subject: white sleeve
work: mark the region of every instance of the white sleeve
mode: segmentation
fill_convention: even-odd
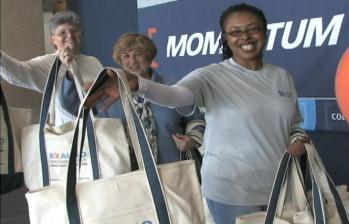
[[[11,84],[17,86],[34,90],[41,92],[43,92],[45,87],[47,76],[53,62],[55,56],[42,56],[34,58],[28,61],[20,61],[8,55],[2,51],[0,61],[0,71],[1,77]]]
[[[140,77],[138,78],[139,86],[138,94],[146,99],[154,103],[158,104],[162,106],[173,108],[181,107],[190,106],[194,104],[194,96],[192,92],[188,88],[178,85],[174,85],[170,86],[154,82],[145,78]]]

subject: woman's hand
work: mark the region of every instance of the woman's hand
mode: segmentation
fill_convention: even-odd
[[[88,98],[86,101],[85,106],[89,108],[94,106],[99,102],[101,102],[101,111],[105,111],[116,101],[120,98],[119,89],[118,85],[119,85],[117,76],[115,72],[111,69],[107,68],[109,69],[106,69],[106,73],[109,77],[109,78],[105,84],[98,90],[90,96]],[[139,90],[138,89],[138,77],[135,75],[130,74],[126,74],[128,81],[129,88],[133,91]],[[89,89],[92,85],[92,83],[87,83],[84,87],[85,89]]]
[[[305,143],[309,143],[309,139],[308,137],[304,137],[302,138],[298,138],[290,144],[289,145],[287,149],[288,153],[293,156],[300,156],[304,154],[306,150],[304,145]]]
[[[73,61],[74,57],[74,55],[72,51],[69,47],[68,47],[64,48],[58,50],[58,55],[62,63],[68,68],[69,68],[70,63]]]
[[[198,145],[198,143],[187,135],[185,135],[177,133],[178,134],[173,134],[172,137],[175,142],[176,145],[179,150],[183,152],[188,150],[193,149]]]

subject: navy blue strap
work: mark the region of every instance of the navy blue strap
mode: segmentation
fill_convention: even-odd
[[[43,182],[43,186],[47,186],[50,182],[49,177],[49,171],[45,141],[44,130],[48,115],[50,104],[52,98],[54,86],[58,76],[60,65],[61,67],[61,62],[57,56],[52,67],[49,74],[44,93],[42,101],[40,117],[39,141],[40,147],[40,151],[42,172]],[[87,128],[89,144],[89,147],[91,162],[92,171],[93,175],[93,179],[100,179],[99,166],[97,156],[97,149],[95,139],[95,135],[91,118],[90,119],[90,123]],[[72,91],[76,91],[75,85]]]
[[[76,192],[77,177],[76,176],[76,161],[78,149],[79,136],[80,126],[81,119],[77,119],[77,123],[75,129],[74,134],[69,161],[67,174],[66,193],[66,204],[69,222],[71,224],[81,224],[79,209]],[[82,118],[83,123],[81,129],[80,149],[79,160],[81,165],[81,159],[82,153],[85,137],[86,129],[88,125],[89,121],[88,122],[89,116],[89,109],[81,109],[83,110],[78,112],[78,118]],[[101,83],[98,78],[95,85],[100,86],[108,79],[102,79]],[[96,91],[96,86],[92,86],[90,91],[90,95]],[[100,83],[99,85],[96,84]]]
[[[288,169],[291,158],[290,154],[288,152],[284,152],[284,153],[279,163],[279,165],[274,182],[271,194],[269,200],[269,202],[266,215],[265,224],[269,224],[273,223],[277,207],[280,192],[285,181],[287,174],[287,169]]]
[[[1,107],[2,105],[4,119],[7,127],[8,141],[8,173],[15,173],[14,162],[14,141],[11,123],[7,105],[3,91],[1,85],[0,86],[0,90],[1,94],[0,97],[0,101]]]
[[[326,172],[326,176],[329,184],[330,189],[334,198],[335,204],[339,215],[341,220],[342,224],[349,224],[349,219],[345,208],[338,192],[332,180]]]
[[[6,123],[7,131],[7,138],[8,139],[4,140],[8,142],[8,156],[7,154],[8,173],[6,174],[1,174],[0,179],[1,177],[1,191],[0,193],[3,194],[9,192],[22,186],[24,182],[23,176],[23,172],[20,172],[16,173],[15,168],[15,163],[14,148],[15,146],[14,141],[13,130],[11,125],[10,116],[5,98],[4,92],[3,91],[0,84],[0,93],[1,91],[0,100],[0,105],[1,103],[3,113],[0,111],[3,115],[5,123]]]
[[[137,115],[136,115],[134,110],[132,110],[133,115],[136,122],[136,129],[138,136],[142,155],[144,163],[144,167],[149,183],[151,191],[153,197],[156,210],[159,221],[159,223],[164,224],[170,223],[167,208],[160,181],[158,177],[156,169],[157,169],[152,156],[150,148],[145,136],[146,136],[143,128],[141,125],[141,121]]]
[[[41,159],[41,164],[43,180],[43,186],[48,186],[49,184],[49,170],[48,166],[45,141],[44,130],[48,115],[49,108],[51,99],[52,97],[54,85],[56,80],[61,63],[58,57],[57,56],[52,67],[49,74],[48,79],[46,83],[45,89],[42,101],[40,117],[39,136],[40,153]]]
[[[146,139],[144,131],[140,120],[136,113],[132,109],[132,112],[136,122],[136,129],[138,136],[142,154],[144,162],[145,171],[148,178],[151,191],[153,197],[157,215],[160,224],[169,224],[170,220],[168,215],[167,208],[164,195],[161,188],[161,184],[156,171],[156,166],[152,158],[151,149],[150,151],[149,145]],[[79,124],[78,126],[77,124],[75,133],[71,152],[71,156],[69,162],[67,182],[67,208],[69,220],[71,224],[79,224],[81,223],[75,191],[76,187],[76,160],[72,159],[76,156],[77,148],[77,144]],[[92,94],[102,86],[109,78],[105,73],[104,69],[100,74],[92,87],[91,86],[90,94]],[[86,109],[84,112],[84,122],[88,123],[86,115],[88,112]],[[87,125],[83,124],[83,134]],[[83,145],[83,138],[79,144]]]
[[[284,182],[286,178],[288,168],[290,164],[290,160],[293,158],[286,152],[285,152],[279,164],[278,172],[277,172],[269,202],[265,222],[265,224],[272,224],[274,221],[276,210],[281,189]],[[320,190],[312,175],[311,174],[312,189],[312,193],[314,200],[313,204],[314,206],[314,219],[316,224],[325,224],[325,219],[324,212],[322,204],[322,198]]]
[[[311,174],[312,192],[313,202],[314,218],[314,222],[317,224],[324,224],[326,223],[325,216],[324,206],[323,204],[322,197],[320,189],[317,184],[313,175]]]
[[[75,78],[69,78],[68,70],[65,76],[63,79],[61,87],[59,93],[59,98],[61,106],[72,115],[77,116],[80,103],[80,100],[76,85],[74,79]],[[97,147],[95,139],[95,135],[94,128],[92,120],[92,116],[89,116],[87,127],[88,139],[89,147],[91,162],[93,164],[98,164],[97,153]],[[100,173],[98,169],[99,166],[92,166],[92,171],[93,179],[100,179]],[[81,165],[81,160],[79,164]]]
[[[154,202],[159,223],[164,224],[169,224],[170,222],[167,206],[161,185],[161,183],[157,173],[157,168],[153,158],[151,149],[147,140],[144,128],[143,128],[141,120],[133,107],[131,105],[132,109],[131,110],[135,121],[136,131],[137,133],[144,165],[144,169],[146,173],[150,187]],[[124,88],[128,89],[128,84],[126,80],[125,86],[121,81],[121,77],[119,77],[119,88]],[[133,106],[132,101],[130,98],[132,96],[128,96],[130,101]]]
[[[335,203],[338,214],[342,224],[349,224],[348,216],[345,208],[334,183],[329,175],[323,166],[321,159],[319,155],[315,156],[317,153],[315,148],[316,147],[312,145],[309,149],[307,146],[307,152],[309,152],[310,156],[307,154],[308,167],[310,174],[312,178],[313,196],[313,201],[315,216],[315,222],[321,224],[326,223],[325,210],[326,203],[326,199],[322,196],[320,183],[316,183],[316,179],[318,179],[313,176],[317,174],[314,172],[314,167],[318,162],[318,165],[325,176],[326,177],[326,181],[329,187]],[[312,142],[308,144],[313,144]]]
[[[77,119],[77,124],[75,129],[69,161],[67,177],[66,192],[66,203],[68,216],[70,224],[80,224],[81,222],[80,218],[76,193],[76,184],[77,179],[76,172],[76,161],[78,149],[78,145],[80,125],[80,119]],[[79,161],[81,161],[82,154],[81,153],[83,148],[84,142],[85,133],[87,122],[88,116],[85,115],[89,113],[85,111],[82,113],[83,119],[81,139],[80,142],[81,142],[80,149]]]

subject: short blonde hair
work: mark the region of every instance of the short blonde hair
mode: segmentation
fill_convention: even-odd
[[[117,64],[122,65],[121,62],[121,54],[126,51],[137,50],[143,51],[145,53],[148,60],[151,61],[155,58],[157,53],[157,49],[154,43],[151,39],[144,35],[136,33],[125,33],[117,40],[114,46],[113,50],[113,54],[112,56],[114,60]]]

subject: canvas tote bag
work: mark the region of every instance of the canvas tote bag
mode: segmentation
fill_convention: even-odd
[[[292,157],[286,152],[285,152],[279,164],[273,187],[269,201],[268,207],[266,212],[256,212],[238,217],[236,220],[236,224],[260,224],[264,223],[285,224],[312,224],[314,223],[311,210],[305,195],[303,183],[304,183],[302,174],[300,170],[300,166],[296,158]]]
[[[305,144],[307,153],[308,167],[313,177],[317,183],[321,192],[321,202],[324,208],[324,211],[322,219],[324,219],[326,224],[349,223],[349,193],[346,185],[335,186],[331,178],[327,172],[321,158],[316,149],[314,143],[310,142],[311,143]],[[308,194],[309,201],[313,202],[315,198],[313,194],[310,191]]]
[[[325,170],[320,158],[313,147],[309,147],[314,144],[306,144],[307,155],[306,155],[312,187],[310,194],[311,196],[311,200],[307,199],[310,205],[311,209],[308,208],[300,212],[292,213],[292,209],[287,212],[288,214],[293,213],[292,220],[286,220],[281,216],[282,220],[280,220],[280,216],[275,213],[277,190],[279,176],[280,174],[278,170],[273,188],[269,201],[267,212],[259,212],[241,216],[237,218],[236,223],[239,224],[247,223],[252,224],[258,224],[263,223],[268,224],[275,223],[280,224],[297,223],[332,224],[348,224],[348,217],[345,210],[345,202],[338,192],[333,182]],[[329,205],[331,209],[331,217],[326,211],[326,209]],[[326,199],[326,192],[331,195],[330,204],[328,199]],[[313,221],[309,218],[309,211],[312,211]],[[285,163],[285,154],[281,161],[281,164]]]
[[[76,122],[71,122],[58,126],[47,123],[51,102],[55,97],[53,93],[56,83],[57,76],[61,63],[57,57],[51,69],[46,85],[42,102],[40,116],[40,123],[26,127],[22,130],[22,154],[25,184],[29,190],[36,189],[53,184],[61,184],[65,185],[66,176],[72,141]],[[130,163],[129,149],[124,129],[121,120],[114,118],[96,118],[90,113],[87,122],[87,137],[88,141],[84,144],[84,148],[81,152],[80,174],[79,176],[82,181],[97,179],[101,176],[107,177],[122,173],[128,172],[131,168]]]
[[[139,166],[139,170],[93,181],[81,182],[77,180],[76,159],[74,159],[82,145],[83,140],[77,136],[84,136],[85,123],[80,131],[80,124],[76,126],[69,163],[66,189],[62,186],[50,186],[34,191],[29,191],[26,195],[28,203],[31,223],[37,224],[41,223],[62,224],[91,223],[108,224],[121,223],[126,224],[130,223],[159,224],[175,223],[179,224],[204,223],[204,214],[202,204],[200,187],[193,160],[189,160],[160,165],[156,167],[142,124],[134,109],[131,96],[122,71],[115,69],[119,77],[119,88],[133,146]],[[92,93],[109,78],[103,70],[88,93]],[[83,121],[87,120],[85,115]]]
[[[1,130],[0,135],[0,148],[1,170],[1,194],[9,192],[23,186],[23,171],[21,158],[20,145],[21,145],[20,141],[21,131],[22,127],[35,123],[36,118],[34,114],[32,109],[28,108],[22,108],[8,107],[5,97],[5,94],[0,85],[1,109],[0,114],[1,118],[0,125]]]

